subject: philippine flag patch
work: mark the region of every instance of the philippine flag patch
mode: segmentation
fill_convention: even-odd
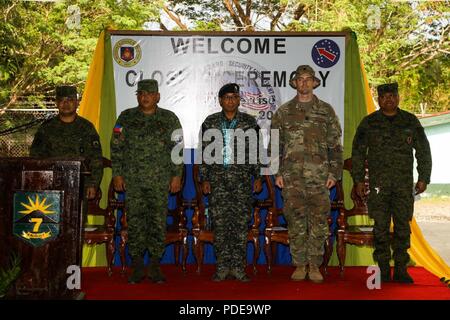
[[[113,128],[113,132],[117,134],[123,133],[122,132],[123,127],[119,125],[117,125]]]

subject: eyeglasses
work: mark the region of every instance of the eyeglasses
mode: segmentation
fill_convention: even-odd
[[[228,96],[226,95],[222,97],[222,99],[230,101],[233,100],[240,99],[240,96],[238,95],[230,95]]]

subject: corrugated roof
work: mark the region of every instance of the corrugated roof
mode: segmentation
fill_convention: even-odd
[[[419,120],[423,127],[427,127],[439,125],[447,123],[450,123],[450,111],[446,111],[448,112],[443,112],[435,114],[427,115],[422,117],[418,116]]]

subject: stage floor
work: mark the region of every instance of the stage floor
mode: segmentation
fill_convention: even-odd
[[[221,282],[212,282],[211,278],[215,270],[215,265],[205,265],[201,275],[195,273],[195,265],[188,265],[187,273],[183,273],[180,268],[173,265],[163,265],[162,269],[167,278],[167,282],[163,284],[155,284],[146,278],[142,283],[133,285],[127,283],[127,276],[120,274],[120,268],[114,268],[112,277],[108,276],[105,268],[83,268],[82,275],[82,291],[86,294],[85,298],[89,300],[337,300],[450,300],[450,289],[435,276],[421,267],[412,267],[408,270],[416,282],[412,285],[393,283],[381,284],[381,289],[369,289],[366,283],[370,275],[366,271],[366,267],[346,267],[344,277],[341,278],[337,267],[330,267],[324,283],[316,284],[309,281],[294,282],[290,280],[290,276],[295,268],[287,266],[275,266],[271,274],[267,274],[265,266],[258,266],[258,274],[252,275],[250,266],[247,270],[252,280],[247,283],[242,283],[235,280],[229,280]]]

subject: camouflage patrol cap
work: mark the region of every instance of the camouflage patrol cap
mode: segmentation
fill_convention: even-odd
[[[223,96],[228,93],[232,93],[239,94],[240,92],[240,88],[238,84],[234,83],[228,83],[221,87],[218,94],[219,98],[220,98]]]
[[[295,80],[303,74],[306,74],[304,73],[311,75],[314,79],[315,80],[314,89],[321,85],[321,80],[315,76],[315,72],[313,68],[308,65],[301,65],[299,66],[298,66],[294,75],[290,80],[289,83],[292,88],[296,89],[296,84]]]
[[[75,86],[67,85],[63,85],[61,86],[57,86],[55,92],[56,90],[56,98],[71,97],[78,98],[77,89]]]
[[[156,80],[152,79],[143,79],[138,82],[137,91],[135,92],[139,92],[143,91],[151,93],[156,92],[158,92],[158,83]]]
[[[381,96],[385,94],[386,93],[392,93],[396,95],[398,95],[398,83],[394,82],[395,83],[391,83],[380,85],[377,88],[378,97],[379,96]]]

